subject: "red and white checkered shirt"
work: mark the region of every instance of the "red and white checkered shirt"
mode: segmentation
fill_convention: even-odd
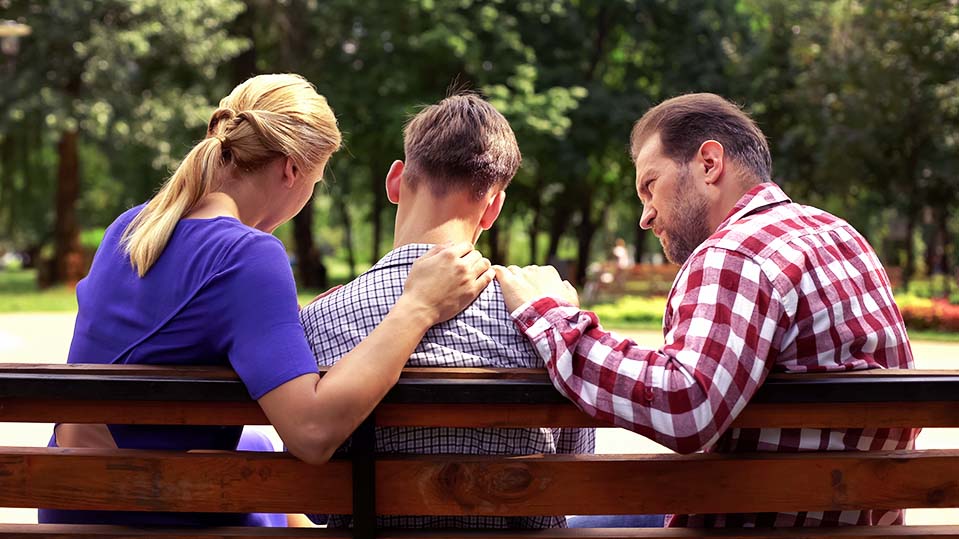
[[[657,351],[603,331],[596,316],[548,296],[526,304],[512,315],[542,356],[555,386],[588,414],[639,433],[682,453],[704,449],[715,452],[913,449],[917,429],[728,429],[770,371],[799,373],[914,367],[904,322],[894,301],[887,275],[867,241],[846,222],[823,211],[793,203],[778,186],[766,182],[747,192],[713,235],[693,252],[676,277],[664,316],[665,343]],[[745,514],[675,515],[668,521],[670,526],[711,527],[780,527],[902,523],[902,511],[853,511]]]

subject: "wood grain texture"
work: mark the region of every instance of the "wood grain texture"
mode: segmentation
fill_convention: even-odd
[[[708,455],[630,455],[495,457],[441,456],[382,459],[377,465],[377,513],[391,515],[414,514],[490,515],[692,513],[714,512],[819,511],[869,508],[886,509],[909,507],[959,507],[959,449],[897,452]]]
[[[84,364],[0,363],[0,373],[42,374],[61,375],[65,374],[110,375],[139,377],[188,378],[201,378],[219,380],[240,380],[230,367],[194,365],[190,366],[137,364],[133,365],[92,363]],[[540,381],[549,380],[545,370],[537,368],[464,368],[406,367],[401,374],[401,378],[408,379],[483,379]],[[318,372],[325,373],[331,367],[320,367]]]
[[[143,539],[234,539],[252,537],[295,539],[353,539],[349,529],[329,530],[322,528],[277,528],[247,527],[185,528],[139,528],[123,526],[99,525],[72,525],[50,524],[39,525],[25,524],[0,524],[0,539],[36,539],[40,538],[61,539],[97,539],[101,538],[122,539],[128,538]]]
[[[239,380],[233,369],[223,366],[175,366],[140,364],[132,365],[124,365],[89,363],[88,364],[0,363],[0,373],[95,374],[138,376],[152,376],[186,378],[205,378],[223,380]],[[407,367],[402,371],[401,378],[410,379],[504,379],[538,381],[548,379],[545,369],[535,368],[507,368]],[[847,372],[791,374],[775,373],[769,375],[768,380],[790,380],[799,377],[807,379],[873,377],[926,376],[959,376],[959,371],[955,370],[879,369]],[[321,367],[320,372],[328,371],[329,367]]]
[[[535,530],[383,530],[378,533],[378,539],[565,539],[576,537],[598,539],[631,539],[635,538],[688,539],[707,537],[731,539],[815,539],[828,537],[866,539],[899,539],[903,537],[931,537],[943,539],[959,539],[959,526],[881,526],[872,527],[784,529],[780,530],[699,530],[677,529],[559,529]],[[0,539],[36,539],[40,537],[55,539],[95,539],[103,537],[114,539],[190,539],[194,538],[213,539],[233,539],[247,537],[278,537],[290,539],[348,539],[352,537],[350,530],[333,530],[318,528],[252,528],[226,527],[210,529],[169,529],[161,528],[143,529],[115,526],[81,525],[50,525],[0,524]]]
[[[246,389],[233,372],[224,367],[173,367],[145,365],[8,365],[0,365],[0,401],[10,403],[16,400],[56,399],[82,401],[101,401],[226,402],[237,403],[250,402]],[[772,376],[758,391],[751,404],[781,404],[798,405],[832,403],[900,403],[959,402],[959,371],[890,371],[878,370],[846,373]],[[553,387],[542,369],[406,369],[398,384],[384,397],[384,405],[498,405],[518,407],[564,405],[568,403]]]
[[[151,401],[112,401],[72,399],[0,399],[0,422],[46,422],[178,425],[268,425],[268,420],[255,402]],[[959,402],[884,403],[799,403],[793,404],[751,403],[735,421],[732,427],[826,428],[959,427]],[[611,425],[588,416],[571,404],[530,404],[521,406],[502,404],[397,404],[383,403],[376,410],[377,426],[420,427],[444,426],[455,427],[607,427]]]
[[[351,465],[344,461],[335,461],[322,466],[309,465],[286,453],[226,452],[215,451],[177,452],[134,450],[40,448],[10,448],[0,448],[0,507],[39,507],[73,509],[109,509],[113,510],[231,512],[316,512],[347,513],[351,511]]]
[[[108,423],[138,425],[265,425],[270,423],[257,403],[252,401],[240,402],[143,401],[124,401],[68,399],[0,399],[0,422]]]
[[[540,455],[524,457],[470,456],[386,456],[376,462],[377,512],[383,515],[483,515],[522,516],[552,514],[619,514],[871,509],[959,506],[959,449],[897,452],[711,455]],[[0,452],[0,506],[162,511],[281,512],[350,513],[350,463],[337,461],[323,466],[309,466],[284,453],[182,452],[40,448],[3,448]]]

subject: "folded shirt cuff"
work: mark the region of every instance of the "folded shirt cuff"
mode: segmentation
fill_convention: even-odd
[[[551,310],[558,307],[575,307],[569,303],[561,299],[554,297],[546,296],[529,301],[525,303],[511,313],[513,320],[530,336],[529,330],[545,317],[546,313]]]

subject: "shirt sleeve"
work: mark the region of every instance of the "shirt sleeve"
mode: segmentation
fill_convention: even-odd
[[[255,400],[293,378],[318,371],[299,320],[295,284],[286,253],[280,241],[269,235],[252,234],[245,237],[234,249],[225,270],[217,276],[218,286],[223,287],[221,314],[226,349],[230,363],[246,386],[251,397]]]
[[[745,406],[765,378],[783,328],[789,324],[782,300],[770,281],[755,262],[735,252],[711,247],[693,255],[674,287],[664,321],[665,341],[660,349],[647,348],[603,330],[595,314],[574,307],[552,297],[542,298],[513,312],[513,318],[543,358],[555,387],[591,416],[637,432],[681,453],[692,452],[713,444]]]

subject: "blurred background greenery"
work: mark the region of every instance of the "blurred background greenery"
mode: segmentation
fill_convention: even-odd
[[[519,264],[552,262],[582,285],[591,265],[608,259],[615,238],[625,237],[637,262],[661,262],[659,242],[636,226],[640,211],[626,145],[631,124],[651,105],[679,93],[711,90],[744,105],[771,140],[775,178],[795,200],[823,207],[851,221],[876,247],[900,290],[922,299],[955,297],[959,216],[959,0],[406,0],[0,0],[0,266],[0,309],[74,308],[68,288],[39,289],[81,278],[107,224],[124,209],[148,199],[191,145],[201,138],[216,101],[252,74],[295,71],[307,77],[330,100],[345,136],[345,149],[335,155],[316,197],[294,221],[276,232],[287,244],[304,296],[357,275],[391,248],[393,210],[381,185],[392,159],[402,158],[401,126],[420,107],[464,88],[482,92],[509,118],[517,134],[525,163],[510,188],[502,218],[478,245],[493,261]],[[646,308],[613,305],[647,321]]]

